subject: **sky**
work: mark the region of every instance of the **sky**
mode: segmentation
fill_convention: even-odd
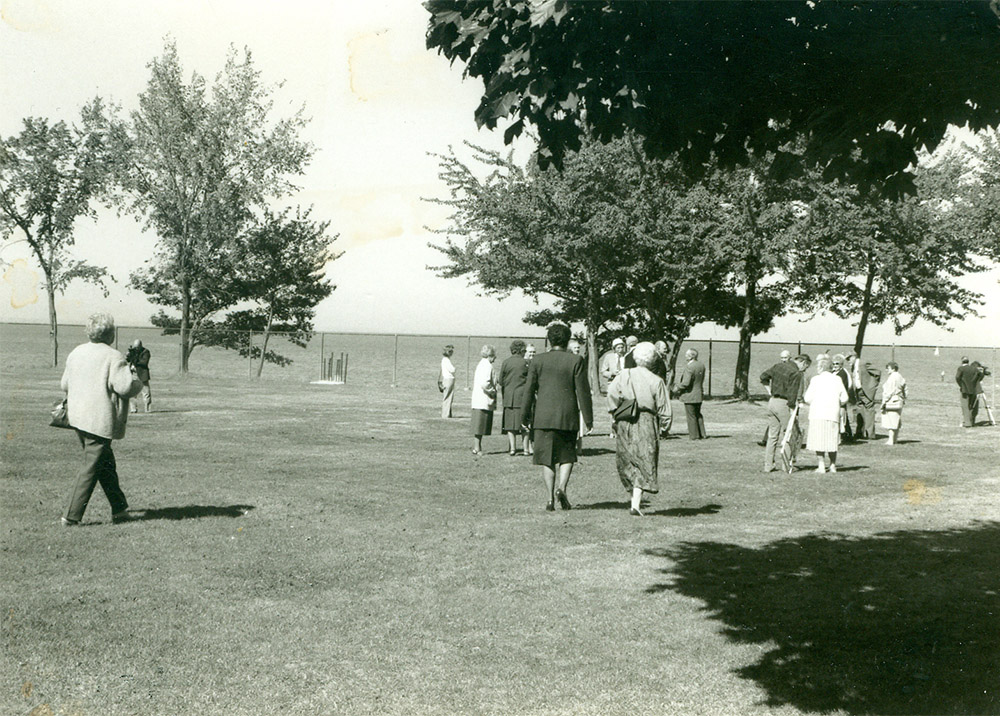
[[[275,85],[275,115],[291,114],[302,105],[311,120],[303,136],[318,149],[289,204],[314,205],[313,217],[331,221],[330,233],[339,235],[332,248],[344,254],[329,265],[327,274],[338,288],[316,308],[316,330],[400,333],[510,335],[540,332],[520,320],[536,303],[519,293],[503,298],[482,296],[463,279],[442,279],[427,267],[440,264],[442,256],[427,244],[443,240],[430,230],[447,226],[447,211],[423,199],[446,197],[433,153],[463,152],[463,141],[503,150],[502,133],[477,129],[473,115],[482,90],[479,81],[462,79],[461,67],[424,48],[428,14],[416,0],[350,2],[247,0],[163,0],[154,4],[119,0],[0,0],[0,136],[17,134],[24,116],[75,121],[82,105],[96,94],[131,110],[148,79],[147,63],[161,53],[165,36],[173,38],[186,71],[214,78],[231,46],[250,49],[264,80]],[[106,267],[116,279],[105,298],[97,288],[76,282],[56,301],[61,323],[79,323],[95,310],[110,310],[120,325],[141,326],[158,310],[128,286],[128,276],[152,254],[157,239],[131,217],[101,208],[97,221],[79,221],[73,255]],[[952,333],[922,322],[898,339],[886,325],[869,328],[868,342],[944,345],[995,345],[1000,343],[1000,271],[968,278],[965,285],[988,295],[982,318],[959,322]],[[25,244],[12,237],[0,249],[0,322],[47,322],[46,300]],[[816,317],[787,316],[762,339],[854,342],[852,324],[828,315]],[[734,331],[700,325],[693,337],[734,338]],[[519,160],[531,151],[526,142],[513,147]]]

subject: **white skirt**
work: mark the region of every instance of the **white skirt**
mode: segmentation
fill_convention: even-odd
[[[809,419],[806,449],[821,452],[834,452],[838,450],[839,445],[840,429],[839,420]]]

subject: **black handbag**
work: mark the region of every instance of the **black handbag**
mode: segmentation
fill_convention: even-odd
[[[622,421],[632,423],[638,419],[639,413],[639,407],[636,400],[634,390],[631,385],[630,376],[630,372],[628,375],[628,384],[632,394],[632,398],[623,398],[616,408],[612,411],[612,415],[615,422]]]
[[[53,427],[71,429],[72,427],[68,420],[68,399],[65,398],[54,404],[51,413],[51,419],[49,425]]]

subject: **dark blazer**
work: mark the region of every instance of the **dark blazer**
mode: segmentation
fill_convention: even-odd
[[[137,377],[143,383],[150,381],[150,374],[148,365],[151,357],[149,350],[144,347],[140,350],[130,346],[126,358],[127,362],[135,368]]]
[[[586,372],[586,363],[582,357],[563,350],[553,350],[535,356],[528,370],[527,381],[524,394],[523,423],[537,429],[578,431],[581,412],[585,424],[588,428],[593,426],[592,398]]]
[[[500,370],[500,383],[503,401],[502,408],[518,408],[523,406],[523,392],[526,382],[528,364],[521,354],[513,354],[503,361]]]
[[[677,396],[683,403],[699,403],[703,402],[703,384],[705,376],[705,365],[696,359],[687,363],[677,386]]]
[[[967,365],[963,365],[958,368],[956,375],[956,383],[959,385],[961,393],[967,395],[974,395],[978,393],[978,384],[981,379],[979,367],[976,363]]]

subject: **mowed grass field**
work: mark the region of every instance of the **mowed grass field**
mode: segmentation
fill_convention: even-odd
[[[441,420],[435,386],[439,339],[412,346],[396,389],[390,387],[391,353],[351,351],[353,378],[344,386],[315,386],[302,379],[248,381],[221,352],[196,352],[188,379],[153,364],[154,413],[131,416],[126,439],[115,444],[122,484],[138,521],[112,526],[107,502],[98,487],[81,528],[57,525],[81,460],[74,434],[47,427],[47,408],[58,396],[59,369],[46,368],[45,330],[30,338],[3,327],[2,360],[0,714],[45,714],[994,714],[1000,706],[1000,428],[958,428],[957,350],[896,349],[911,394],[898,447],[878,442],[843,447],[838,475],[762,473],[763,405],[712,400],[704,408],[710,440],[687,441],[679,403],[672,437],[661,442],[660,488],[643,519],[629,517],[603,412],[570,484],[571,512],[545,513],[541,477],[528,458],[508,456],[503,436],[487,437],[484,457],[470,455],[467,391],[458,390],[455,421]],[[774,359],[758,348],[753,375]],[[76,336],[66,331],[64,355]]]

